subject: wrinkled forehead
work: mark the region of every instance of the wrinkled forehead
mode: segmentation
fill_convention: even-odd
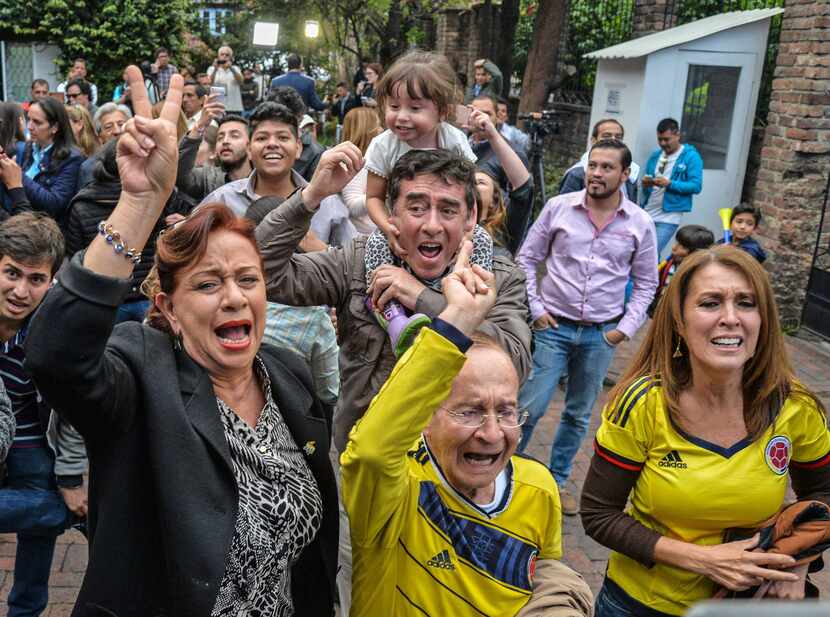
[[[462,406],[475,409],[497,408],[507,406],[514,406],[518,404],[519,381],[515,368],[506,353],[502,350],[487,346],[475,345],[468,350],[465,364],[454,381],[450,394],[447,399],[447,406]]]
[[[445,179],[433,174],[419,174],[410,179],[405,179],[401,181],[396,205],[406,203],[415,200],[426,201],[434,205],[458,205],[464,207],[468,205],[466,201],[466,193],[464,185],[459,182]]]

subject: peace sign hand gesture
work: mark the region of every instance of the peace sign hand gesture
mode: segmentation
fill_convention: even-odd
[[[495,275],[476,264],[471,266],[469,260],[473,247],[472,242],[466,239],[460,248],[453,271],[442,280],[442,289],[447,302],[447,307],[438,317],[451,324],[469,337],[484,320],[495,303],[496,297]]]
[[[145,88],[142,73],[138,67],[131,65],[126,70],[135,116],[126,123],[117,145],[117,161],[124,197],[154,204],[161,210],[172,191],[175,182],[178,158],[177,137],[177,124],[181,109],[183,81],[179,74],[172,75],[166,99],[159,118],[152,119],[152,108]]]

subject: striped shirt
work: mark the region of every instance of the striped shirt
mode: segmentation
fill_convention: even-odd
[[[5,386],[12,405],[12,409],[16,420],[16,431],[12,447],[40,447],[45,436],[45,429],[40,422],[38,410],[38,403],[39,395],[34,384],[24,369],[23,365],[25,354],[23,346],[28,328],[27,323],[13,338],[3,343],[0,349],[0,376]]]

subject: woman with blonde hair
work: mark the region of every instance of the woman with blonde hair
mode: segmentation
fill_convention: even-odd
[[[753,551],[759,540],[758,533],[749,540],[726,542],[724,533],[731,528],[755,529],[782,509],[790,479],[797,498],[827,500],[830,495],[830,441],[825,410],[820,400],[795,378],[780,328],[778,313],[767,274],[753,258],[735,247],[721,246],[688,256],[670,282],[647,335],[633,361],[609,397],[595,441],[595,453],[582,491],[581,516],[587,534],[613,550],[596,608],[597,617],[682,615],[694,602],[712,597],[718,586],[740,592],[770,581],[769,595],[791,599],[804,598],[807,565],[795,567],[791,556]]]
[[[86,157],[92,156],[98,149],[100,145],[94,126],[92,117],[87,109],[79,105],[67,105],[66,110],[69,118],[76,144]]]
[[[344,141],[349,141],[357,146],[364,156],[372,139],[381,133],[382,129],[377,111],[368,107],[358,107],[349,111],[344,118],[343,131],[342,137]],[[368,175],[368,168],[364,166],[351,182],[341,191],[341,198],[348,208],[350,215],[350,219],[359,233],[370,234],[376,227],[369,217],[366,207],[366,191]]]

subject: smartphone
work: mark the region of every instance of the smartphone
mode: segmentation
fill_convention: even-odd
[[[462,127],[468,127],[469,118],[472,112],[471,107],[464,105],[459,104],[455,106],[455,122],[457,126]]]
[[[210,95],[216,95],[215,98],[216,101],[221,103],[224,105],[226,102],[226,90],[224,86],[211,86],[209,91]]]

